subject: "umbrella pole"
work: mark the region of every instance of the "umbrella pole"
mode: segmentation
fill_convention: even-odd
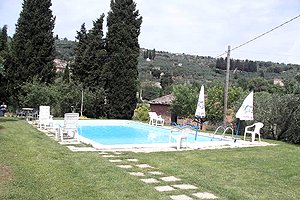
[[[236,137],[234,141],[235,143],[237,141],[238,137],[239,130],[240,126],[240,120],[238,117],[238,120],[236,132]]]
[[[197,125],[196,129],[195,140],[196,141],[199,127],[198,125],[198,121],[197,120]]]

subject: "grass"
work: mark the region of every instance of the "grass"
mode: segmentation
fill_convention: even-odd
[[[180,194],[176,191],[161,193],[156,191],[153,186],[142,182],[138,178],[128,174],[129,169],[121,169],[95,152],[77,153],[70,152],[66,147],[59,144],[42,133],[33,128],[23,120],[16,120],[12,118],[0,118],[0,199],[132,199],[145,199],[149,200],[168,199],[170,194]],[[298,199],[300,195],[300,150],[298,146],[277,142],[278,146],[233,149],[195,151],[185,151],[150,153],[124,153],[122,157],[139,159],[139,163],[147,163],[168,176],[173,175],[182,179],[181,183],[191,184],[197,186],[198,190],[186,190],[182,192],[190,196],[195,192],[210,192],[222,199]],[[142,173],[148,169],[140,169]]]

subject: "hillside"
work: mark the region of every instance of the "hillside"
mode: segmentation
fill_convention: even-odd
[[[220,66],[217,65],[218,59],[211,57],[199,56],[184,54],[178,54],[161,51],[155,51],[155,58],[151,60],[145,58],[145,52],[148,49],[141,48],[140,52],[138,68],[139,70],[139,78],[141,82],[158,82],[160,81],[158,77],[154,77],[151,72],[155,70],[162,73],[167,73],[171,74],[175,84],[186,83],[201,82],[199,83],[210,82],[216,80],[224,80],[225,71],[224,64],[225,60],[223,60]],[[248,79],[257,76],[261,76],[269,80],[276,78],[285,79],[291,79],[298,73],[300,73],[300,65],[297,65],[271,62],[242,60],[231,60],[231,71],[236,73],[230,75],[233,82],[239,79],[244,78]],[[55,39],[56,53],[56,58],[68,61],[74,60],[74,53],[77,43],[66,39]],[[254,66],[255,70],[246,70],[245,69],[249,69],[249,65]],[[246,71],[238,70],[236,69],[242,69]]]

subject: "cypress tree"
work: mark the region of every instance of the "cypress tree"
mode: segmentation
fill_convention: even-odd
[[[87,43],[88,41],[86,52],[85,50],[85,55],[86,63],[85,70],[88,71],[88,75],[86,78],[85,82],[86,86],[98,86],[103,87],[103,68],[105,64],[106,60],[107,53],[105,47],[105,41],[103,38],[103,28],[104,14],[102,14],[99,19],[93,22],[93,27],[89,32],[87,35]]]
[[[106,91],[107,113],[107,117],[110,118],[131,119],[133,115],[137,103],[137,99],[136,95],[138,90],[138,71],[137,67],[138,63],[139,49],[138,37],[140,33],[140,29],[142,21],[142,17],[139,16],[139,12],[136,8],[136,4],[131,0],[111,0],[111,9],[108,14],[107,23],[108,30],[107,35],[107,41],[108,61],[106,67],[106,83],[105,87]]]
[[[6,96],[7,98],[6,91],[6,83],[5,68],[6,62],[7,64],[9,54],[8,43],[7,29],[7,25],[4,25],[2,29],[0,27],[0,83],[1,87],[0,92],[0,101],[7,101]]]
[[[85,27],[85,23],[84,22],[81,26],[81,27],[80,31],[77,31],[77,34],[76,39],[78,39],[78,44],[75,50],[75,63],[73,64],[71,69],[73,77],[75,80],[80,82],[83,83],[85,78],[87,75],[87,71],[85,70],[86,60],[84,55],[87,48],[87,32]]]
[[[53,83],[55,76],[54,61],[54,55],[55,51],[53,33],[55,19],[52,14],[52,10],[50,8],[52,5],[51,0],[24,0],[22,10],[16,26],[16,32],[13,38],[14,65],[15,64],[13,71],[17,73],[13,74],[22,82],[31,82],[35,76],[39,82]]]
[[[22,86],[27,82],[32,82],[34,79],[42,83],[53,83],[55,76],[54,57],[55,51],[53,33],[55,19],[52,14],[51,5],[52,5],[51,0],[24,0],[21,13],[16,25],[16,32],[13,37],[12,46],[12,59],[10,64],[7,69],[7,73],[9,81],[11,95],[15,101],[14,103],[18,103],[18,97],[22,92]]]
[[[86,114],[92,117],[104,116],[103,112],[104,112],[103,106],[104,104],[104,97],[102,93],[104,85],[103,70],[106,60],[107,53],[105,47],[105,40],[103,37],[103,29],[104,13],[97,20],[93,22],[93,28],[87,33],[84,23],[81,27],[81,31],[77,32],[77,38],[79,41],[76,51],[75,62],[72,68],[74,78],[82,84],[84,88],[97,95],[93,99],[93,111]]]

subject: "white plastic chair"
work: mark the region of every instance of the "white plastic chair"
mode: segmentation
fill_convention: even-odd
[[[53,124],[53,118],[51,114],[50,116],[50,106],[39,106],[38,124],[38,125],[39,126],[37,127],[46,129],[48,128],[52,128]]]
[[[249,134],[251,134],[252,139],[251,140],[253,143],[255,140],[256,133],[258,135],[259,139],[259,141],[261,141],[260,136],[260,130],[264,125],[263,123],[259,122],[255,123],[253,125],[247,126],[245,127],[244,140],[246,139],[246,135]],[[254,131],[253,129],[254,126]]]
[[[61,141],[63,142],[64,138],[64,134],[65,136],[66,134],[67,138],[71,138],[77,140],[78,140],[78,132],[77,127],[78,125],[79,113],[65,113],[64,116],[64,126],[59,129],[59,133]]]
[[[185,147],[187,147],[187,141],[188,135],[192,132],[188,127],[184,127],[182,128],[173,128],[170,133],[169,138],[169,143],[171,142],[172,138],[175,139],[176,143],[176,147],[178,151],[182,146],[183,141],[185,141]]]
[[[163,126],[164,124],[164,119],[160,116],[162,115],[157,115],[157,113],[155,112],[148,112],[149,116],[149,123],[150,125],[154,125],[158,126],[159,125]]]

